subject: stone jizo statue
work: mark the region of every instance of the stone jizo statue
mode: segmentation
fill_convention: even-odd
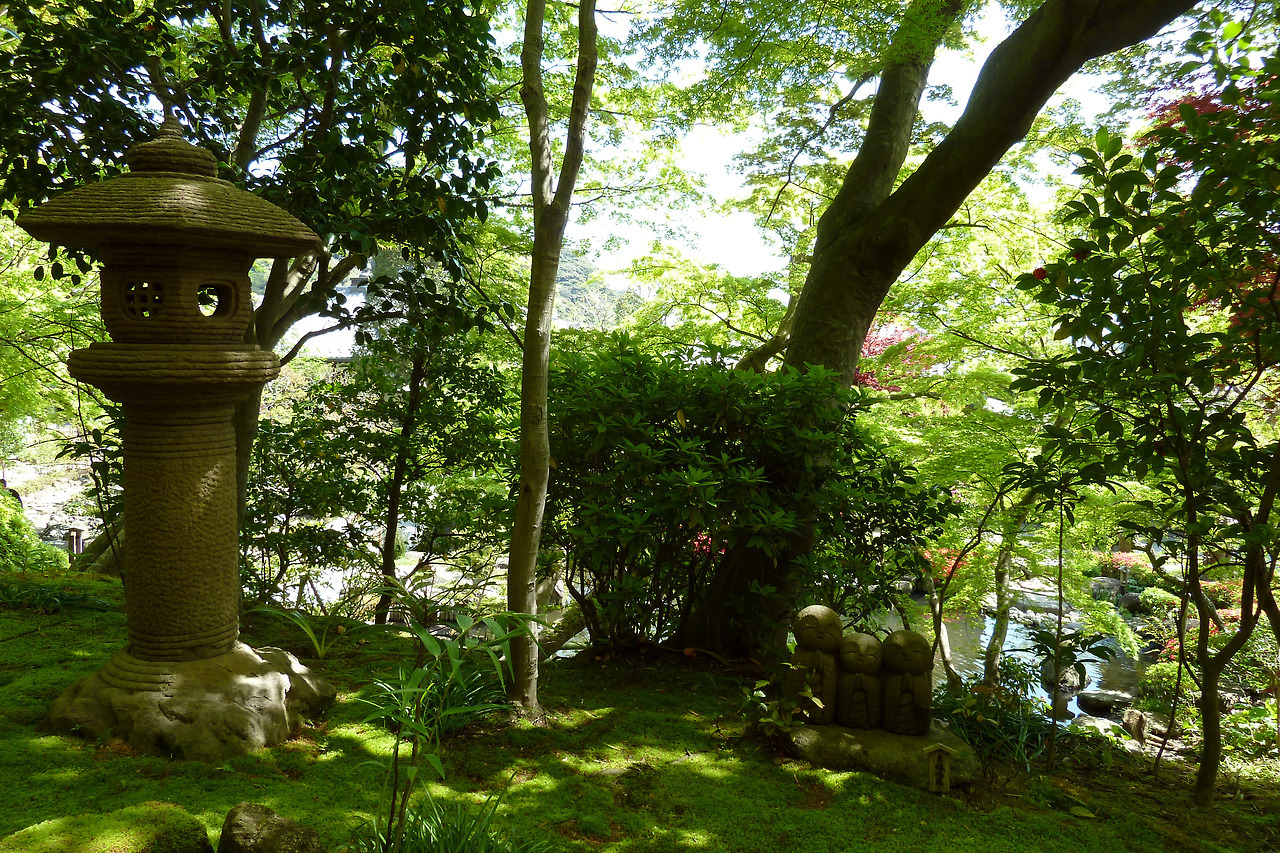
[[[880,728],[882,715],[882,685],[881,681],[882,655],[881,642],[874,636],[862,633],[853,633],[844,638],[839,649],[839,674],[836,718],[840,724],[852,728],[871,729]]]
[[[839,677],[839,672],[836,655],[841,645],[843,627],[839,615],[832,609],[822,605],[812,605],[800,611],[793,623],[793,630],[797,646],[792,658],[792,676],[788,684],[788,695],[798,698],[804,685],[808,684],[813,699],[801,698],[798,716],[812,723],[829,724],[835,722]]]
[[[928,733],[931,724],[932,684],[932,646],[926,638],[914,631],[902,630],[891,634],[882,642],[883,688],[883,727],[890,732],[905,735],[923,735]]]

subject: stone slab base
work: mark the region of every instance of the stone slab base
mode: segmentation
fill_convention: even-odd
[[[962,787],[974,781],[980,774],[980,765],[971,747],[949,730],[935,722],[926,736],[909,736],[893,734],[883,730],[859,730],[836,725],[800,725],[789,733],[793,753],[799,758],[817,766],[840,771],[857,770],[870,772],[889,780],[929,790],[928,760],[923,750],[934,744],[940,744],[956,751],[950,762],[950,784],[952,788]]]
[[[142,661],[123,651],[117,653],[99,670],[74,682],[51,706],[44,725],[49,731],[80,734],[92,738],[119,737],[143,753],[215,763],[284,741],[296,731],[303,716],[318,714],[334,701],[335,690],[286,651],[269,647],[258,650],[239,642],[230,652],[206,660],[179,662]]]

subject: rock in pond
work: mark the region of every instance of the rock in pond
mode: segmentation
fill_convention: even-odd
[[[1082,677],[1075,667],[1064,665],[1058,673],[1057,689],[1059,693],[1068,694],[1075,694],[1087,687],[1093,681],[1087,674]],[[1047,692],[1054,692],[1054,668],[1052,659],[1046,658],[1042,663],[1040,669],[1040,682]]]
[[[1079,708],[1087,714],[1098,716],[1109,716],[1115,711],[1128,707],[1135,697],[1127,691],[1096,689],[1082,691],[1076,697]]]
[[[873,773],[888,780],[929,790],[928,760],[924,749],[938,743],[955,751],[950,766],[950,786],[955,788],[967,785],[980,775],[979,763],[971,747],[950,731],[935,721],[926,736],[896,735],[883,730],[863,730],[837,726],[800,725],[789,734],[793,755],[814,765],[837,771],[859,770]]]

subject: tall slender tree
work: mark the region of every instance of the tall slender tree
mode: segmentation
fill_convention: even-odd
[[[520,92],[528,122],[534,209],[534,233],[527,312],[523,341],[520,413],[520,477],[508,569],[508,605],[513,611],[536,613],[536,568],[550,469],[550,455],[547,422],[547,385],[556,279],[570,213],[570,204],[582,164],[598,55],[594,0],[581,0],[578,16],[578,54],[568,128],[561,165],[556,178],[550,118],[542,71],[546,0],[528,0],[521,58],[523,77]],[[529,711],[537,711],[538,661],[536,639],[531,633],[512,642],[513,680],[511,698]]]
[[[1026,133],[1051,96],[1087,62],[1145,40],[1196,5],[1194,0],[1046,0],[1036,8],[1020,1],[999,4],[1024,18],[987,58],[961,115],[951,128],[921,126],[920,109],[939,48],[957,43],[960,29],[985,3],[962,0],[920,0],[883,4],[852,2],[840,5],[845,17],[829,15],[828,8],[802,8],[766,0],[737,0],[727,9],[684,0],[651,33],[664,28],[662,62],[697,53],[710,61],[709,72],[689,95],[692,110],[732,118],[735,94],[794,115],[797,101],[807,106],[826,98],[826,118],[793,144],[782,169],[788,176],[824,142],[858,150],[818,216],[809,269],[789,320],[787,340],[771,340],[764,346],[784,354],[785,365],[801,370],[814,364],[838,371],[847,383],[855,383],[862,344],[885,297],[915,256],[950,220],[975,188]],[[724,600],[759,602],[749,609],[767,619],[778,614],[757,591],[794,592],[793,559],[810,547],[809,537],[800,534],[787,555],[728,560],[722,563]],[[913,150],[923,154],[917,166],[904,171]],[[709,612],[702,621],[711,626],[724,618]],[[789,489],[785,472],[773,485]],[[920,152],[916,141],[937,143]],[[874,95],[861,95],[874,80]]]

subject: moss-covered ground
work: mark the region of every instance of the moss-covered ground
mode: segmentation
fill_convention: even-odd
[[[648,656],[547,666],[542,677],[543,722],[494,719],[451,738],[445,749],[446,782],[431,785],[433,796],[476,803],[505,786],[498,822],[518,838],[540,838],[565,851],[793,851],[797,853],[892,849],[896,851],[1240,851],[1280,849],[1280,793],[1231,784],[1214,810],[1193,810],[1187,770],[1165,766],[1160,775],[1103,748],[1075,750],[1056,775],[1001,775],[1002,786],[939,796],[888,783],[866,774],[827,772],[794,761],[768,743],[746,735],[739,711],[743,680],[704,662],[658,652]],[[337,706],[285,745],[215,766],[142,756],[117,741],[94,742],[43,733],[36,728],[46,705],[73,679],[100,666],[124,641],[118,581],[72,577],[41,580],[111,601],[108,611],[66,608],[50,613],[0,606],[0,837],[53,817],[117,809],[154,800],[176,802],[198,817],[215,840],[225,815],[238,801],[255,801],[315,827],[337,847],[380,809],[391,736],[384,728],[363,722],[370,683],[411,655],[406,638],[372,630],[348,630],[327,658],[319,662],[303,633],[283,620],[255,616],[245,621],[248,642],[286,647],[323,674],[340,690]]]

